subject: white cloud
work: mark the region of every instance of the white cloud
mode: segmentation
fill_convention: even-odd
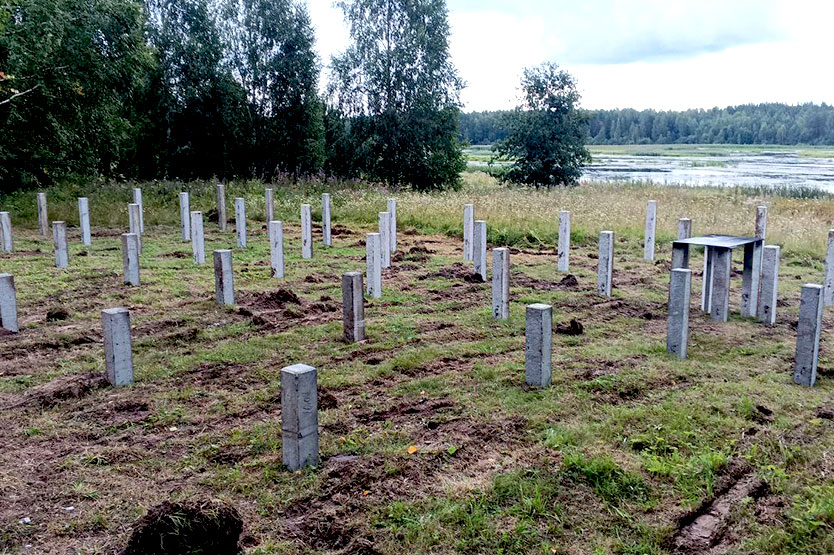
[[[449,0],[452,59],[468,85],[461,96],[467,110],[499,109],[514,106],[522,68],[553,60],[576,76],[587,108],[626,107],[668,109],[722,106],[752,102],[834,102],[834,78],[829,57],[834,50],[834,36],[829,29],[834,18],[834,3],[825,0],[517,0]],[[308,0],[317,36],[317,47],[324,63],[348,45],[349,35],[340,11],[328,0]]]

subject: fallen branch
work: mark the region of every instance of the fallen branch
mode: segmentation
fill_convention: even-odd
[[[16,98],[23,96],[29,93],[42,86],[42,84],[38,84],[24,91],[16,93],[4,100],[0,101],[0,106],[1,106],[10,102]]]

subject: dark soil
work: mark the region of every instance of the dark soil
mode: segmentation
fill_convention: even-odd
[[[71,315],[67,308],[59,307],[48,310],[46,316],[46,321],[51,322],[57,321],[61,321],[69,319]]]
[[[109,383],[105,375],[96,372],[63,376],[28,391],[20,404],[46,408],[54,406],[65,400],[76,399],[86,396],[96,389],[107,387]]]
[[[699,507],[681,518],[677,530],[672,538],[672,548],[679,553],[704,553],[720,543],[731,519],[732,512],[748,497],[757,500],[769,492],[768,484],[755,476],[752,470],[746,462],[740,459],[733,459],[726,468],[724,474],[716,485],[713,498],[706,501]]]
[[[442,268],[436,272],[426,274],[417,278],[419,280],[442,278],[453,280],[461,280],[468,283],[484,283],[480,275],[473,272],[472,268],[461,263],[455,263],[454,265]]]
[[[238,542],[244,526],[238,511],[231,507],[210,502],[196,503],[172,503],[166,501],[152,509],[137,522],[123,555],[171,555],[202,554],[235,555],[243,552]]]
[[[571,319],[568,324],[558,324],[555,329],[556,334],[573,335],[582,335],[584,332],[584,327],[581,322],[575,319]]]

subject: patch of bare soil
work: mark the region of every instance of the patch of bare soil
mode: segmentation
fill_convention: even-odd
[[[240,538],[243,528],[243,522],[237,510],[232,507],[209,501],[198,503],[173,503],[166,501],[152,509],[136,523],[123,555],[186,555],[198,553],[225,555],[233,555],[241,553]]]
[[[565,289],[574,289],[579,287],[579,283],[576,277],[571,274],[566,275],[558,282],[544,280],[532,277],[522,273],[512,275],[511,281],[511,285],[515,286],[526,287],[539,291],[551,291]]]
[[[418,280],[434,279],[439,278],[454,280],[461,280],[468,283],[484,283],[480,275],[473,272],[472,268],[461,263],[456,263],[451,266],[445,267],[435,272],[430,273],[417,277]]]
[[[430,490],[436,483],[436,476],[448,473],[481,475],[494,469],[490,466],[500,456],[495,453],[515,449],[526,424],[522,419],[496,422],[477,422],[456,418],[444,420],[435,417],[436,412],[455,407],[446,399],[422,399],[414,403],[401,403],[382,412],[370,414],[372,423],[381,423],[381,417],[390,417],[396,426],[405,426],[418,444],[423,445],[428,451],[392,462],[380,455],[362,456],[343,454],[329,458],[322,466],[323,484],[317,496],[298,501],[286,509],[283,527],[288,536],[317,550],[372,554],[378,553],[373,531],[368,522],[368,508],[381,505],[392,499],[412,497],[417,490]],[[428,452],[432,445],[444,445],[452,440],[457,449],[452,455],[445,449]]]
[[[431,256],[429,255],[437,253],[436,251],[427,248],[424,243],[418,243],[406,251],[398,251],[392,258],[392,262],[401,262],[405,261],[416,262],[425,262],[429,260]]]
[[[92,391],[109,386],[106,376],[98,372],[91,372],[87,373],[63,376],[45,384],[32,388],[26,392],[21,400],[13,406],[22,406],[51,407],[67,400],[80,398],[89,395]]]
[[[255,325],[261,327],[279,331],[287,329],[292,325],[302,325],[318,324],[341,318],[341,306],[329,297],[324,297],[317,301],[308,301],[297,296],[294,292],[283,288],[276,291],[271,291],[260,293],[252,293],[241,297],[239,314],[250,317]]]
[[[677,553],[701,553],[722,552],[726,546],[721,545],[731,520],[732,513],[747,497],[757,500],[769,493],[769,485],[757,477],[747,463],[741,459],[733,459],[728,465],[724,474],[714,488],[714,497],[679,519],[677,529],[671,540],[671,546]]]

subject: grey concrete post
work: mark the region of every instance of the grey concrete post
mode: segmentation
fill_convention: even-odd
[[[349,272],[342,275],[343,314],[344,336],[345,341],[349,343],[363,341],[365,337],[364,302],[363,279],[362,272]]]
[[[322,226],[323,242],[324,246],[329,247],[332,245],[331,220],[331,195],[328,193],[322,193]]]
[[[238,247],[245,248],[247,244],[246,217],[245,204],[245,199],[241,197],[237,197],[235,200],[235,223]]]
[[[758,307],[761,302],[761,283],[762,261],[764,253],[762,248],[765,243],[768,215],[768,210],[767,206],[757,206],[755,226],[755,236],[763,240],[757,255],[757,269],[759,279],[756,284],[757,288],[753,292],[756,298],[756,310],[749,315],[755,318],[759,312]]]
[[[381,250],[381,241],[379,233],[369,233],[366,238],[366,263],[367,285],[367,294],[374,298],[381,298],[382,294],[381,277],[381,261],[382,257]]]
[[[682,359],[686,358],[689,332],[689,319],[691,292],[691,280],[692,272],[688,269],[672,269],[671,274],[668,312],[667,319],[667,353]]]
[[[756,318],[758,313],[758,305],[760,293],[762,266],[762,256],[763,246],[761,242],[757,244],[748,244],[744,246],[744,262],[742,284],[741,312],[743,316],[747,317]]]
[[[265,191],[266,218],[267,225],[274,220],[274,193],[272,188],[266,188]]]
[[[142,190],[139,188],[133,188],[133,197],[134,201],[133,203],[139,205],[139,226],[138,233],[143,235],[144,231],[144,209],[142,195]]]
[[[9,212],[0,212],[0,237],[2,245],[2,250],[5,252],[13,252],[13,235],[11,221]]]
[[[649,200],[647,206],[645,225],[644,260],[654,260],[656,229],[656,200]]]
[[[758,317],[759,321],[771,325],[775,324],[778,296],[779,267],[780,263],[780,246],[769,245],[764,247],[763,254],[761,288],[761,296],[758,309]]]
[[[141,210],[139,204],[133,203],[128,205],[129,227],[129,233],[136,234],[139,242],[140,253],[142,249],[142,239],[140,219]]]
[[[129,311],[123,307],[102,310],[102,328],[104,340],[105,360],[106,373],[108,381],[115,387],[133,384],[133,365],[131,331]]]
[[[194,261],[198,264],[204,264],[206,260],[205,253],[204,225],[202,212],[198,211],[192,211],[190,215],[191,219],[191,226],[192,248]]]
[[[397,202],[395,198],[389,198],[387,201],[387,211],[389,215],[390,223],[389,235],[390,247],[390,252],[394,254],[397,250]]]
[[[766,238],[766,234],[768,215],[768,210],[767,206],[758,206],[757,208],[755,224],[755,236],[763,240]]]
[[[9,332],[18,333],[19,329],[17,306],[16,289],[13,275],[5,273],[0,274],[0,325]]]
[[[140,283],[139,246],[138,235],[134,233],[121,234],[124,277],[124,283],[127,285],[138,286]]]
[[[46,236],[48,235],[48,214],[46,193],[37,193],[37,207],[39,228],[41,235]]]
[[[678,220],[678,228],[677,239],[682,240],[691,238],[692,221],[688,218],[682,218]]]
[[[539,387],[548,387],[551,382],[552,328],[552,306],[544,304],[531,304],[526,307],[525,358],[525,378],[527,384]]]
[[[69,258],[67,236],[67,226],[66,222],[61,221],[53,222],[53,241],[55,253],[55,263],[57,268],[66,268],[69,264]]]
[[[181,225],[181,229],[183,241],[191,241],[190,211],[190,196],[188,192],[179,192],[179,202]]]
[[[834,229],[830,229],[828,232],[827,247],[827,252],[825,260],[824,291],[824,305],[829,306],[834,305]]]
[[[474,205],[470,204],[464,204],[463,227],[464,259],[464,261],[474,261],[473,248],[474,222]]]
[[[712,297],[711,290],[712,288],[714,264],[714,258],[713,247],[704,247],[704,267],[702,285],[702,298],[701,307],[703,312],[707,313],[711,313]]]
[[[509,285],[510,253],[508,248],[501,247],[493,249],[492,299],[492,314],[494,319],[509,319]]]
[[[232,251],[228,249],[220,249],[213,252],[216,293],[215,297],[217,306],[229,306],[235,304],[234,280],[233,276],[232,257]]]
[[[477,220],[474,222],[473,235],[473,251],[474,273],[479,275],[482,281],[486,283],[487,277],[487,229],[486,222],[482,220]]]
[[[822,286],[815,284],[807,284],[802,286],[799,319],[797,330],[797,336],[794,379],[795,383],[806,386],[814,386],[816,382],[823,307],[822,296]]]
[[[383,269],[390,268],[391,264],[390,239],[390,218],[388,212],[380,212],[378,216],[378,228],[380,237],[381,255],[381,266]]]
[[[570,211],[559,211],[558,247],[557,258],[558,256],[557,271],[562,272],[569,272],[569,262],[571,238],[570,237],[571,230],[570,215]]]
[[[712,273],[712,284],[710,289],[711,295],[711,316],[713,320],[723,322],[728,321],[729,311],[729,294],[732,259],[732,250],[728,248],[716,248],[711,251],[710,258],[713,264]]]
[[[216,187],[216,207],[218,218],[218,223],[220,231],[225,231],[227,226],[226,209],[225,188],[225,184],[218,183]]]
[[[689,268],[690,247],[688,244],[675,242],[672,249],[671,267],[672,269],[683,268]]]
[[[90,220],[89,203],[88,198],[81,197],[78,198],[79,218],[82,244],[87,245],[91,245],[91,235]]]
[[[602,231],[600,235],[599,244],[597,286],[597,290],[599,294],[606,297],[610,297],[612,293],[612,279],[614,251],[614,235],[613,231]]]
[[[315,466],[318,462],[319,441],[318,437],[317,376],[316,369],[308,365],[298,364],[281,369],[281,407],[282,429],[282,461],[292,472],[308,466]]]
[[[301,229],[302,251],[302,259],[312,259],[313,255],[312,223],[311,210],[311,206],[308,204],[301,204]]]
[[[283,234],[283,225],[282,221],[270,221],[268,226],[270,249],[270,256],[272,272],[272,276],[276,278],[282,278],[285,276],[284,257]]]

